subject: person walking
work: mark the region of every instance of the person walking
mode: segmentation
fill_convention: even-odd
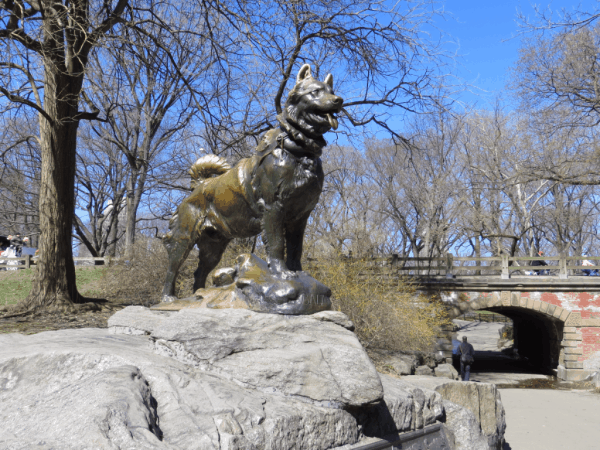
[[[592,269],[582,269],[583,275],[586,276],[598,276],[598,269],[590,270]],[[582,261],[582,266],[592,266],[596,265],[586,259]],[[582,257],[588,257],[587,253],[583,253]]]
[[[546,266],[548,265],[546,261],[542,260],[535,260],[531,262],[531,266]],[[538,275],[546,275],[548,274],[548,270],[544,269],[542,270],[534,270],[537,276]],[[538,252],[538,256],[542,257],[543,253],[541,250]]]
[[[474,349],[472,345],[467,342],[467,336],[462,337],[463,342],[459,346],[458,350],[460,357],[460,365],[461,377],[462,381],[469,381],[471,365],[473,364],[474,360]]]

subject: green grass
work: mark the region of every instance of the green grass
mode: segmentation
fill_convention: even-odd
[[[15,304],[26,297],[29,293],[32,285],[31,281],[34,269],[22,269],[15,271],[0,271],[0,305],[8,305]],[[95,267],[86,267],[76,268],[77,287],[80,293],[87,297],[103,297],[102,284],[102,279],[106,270],[105,266],[97,266]]]

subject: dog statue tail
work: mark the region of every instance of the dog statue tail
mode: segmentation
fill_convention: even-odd
[[[213,154],[206,155],[198,159],[191,167],[189,171],[191,178],[190,188],[193,190],[205,179],[221,175],[231,169],[231,165],[223,158]]]

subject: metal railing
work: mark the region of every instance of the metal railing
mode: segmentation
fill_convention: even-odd
[[[38,256],[27,255],[22,257],[0,257],[0,270],[4,268],[12,270],[17,269],[27,269],[37,264]],[[101,261],[103,265],[106,265],[109,259],[104,257],[74,257],[75,265],[79,262],[92,262],[94,265],[97,262]]]
[[[446,450],[450,448],[446,437],[443,425],[440,422],[414,431],[401,433],[393,437],[391,437],[367,444],[349,447],[353,450],[390,450],[413,449]]]
[[[576,264],[584,260],[594,261],[598,264],[600,257],[566,256],[527,257],[502,255],[497,257],[456,257],[450,254],[440,257],[399,257],[395,255],[387,258],[375,258],[367,263],[372,268],[380,267],[399,275],[452,278],[457,277],[498,277],[502,279],[508,279],[515,277],[535,276],[539,275],[556,277],[560,279],[566,279],[572,276],[581,276],[585,274],[581,270],[600,270],[600,265],[588,266],[583,266]],[[543,261],[547,265],[531,265],[536,261]]]
[[[492,313],[487,313],[469,312],[455,318],[461,320],[484,322],[493,323],[512,323],[512,320],[504,315]]]

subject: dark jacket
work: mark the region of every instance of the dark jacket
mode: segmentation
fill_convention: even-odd
[[[458,349],[458,353],[462,356],[460,358],[463,362],[467,361],[469,355],[474,361],[474,349],[472,345],[470,343],[466,342],[467,343],[463,342],[459,345]]]

